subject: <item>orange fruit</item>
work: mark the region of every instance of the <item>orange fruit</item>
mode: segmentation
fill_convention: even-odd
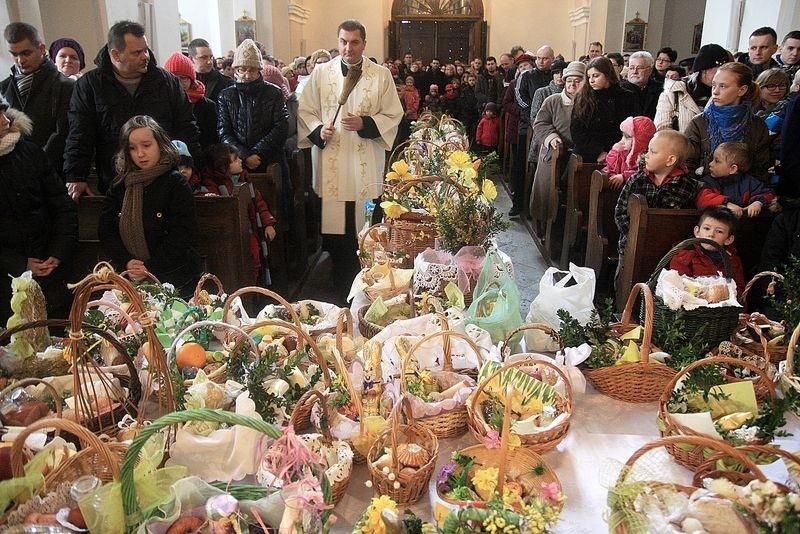
[[[187,342],[177,349],[176,358],[176,363],[179,368],[192,367],[202,368],[206,363],[206,352],[202,345],[194,342]]]

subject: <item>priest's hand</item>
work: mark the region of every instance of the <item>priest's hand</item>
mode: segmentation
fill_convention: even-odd
[[[333,137],[335,130],[332,124],[324,125],[320,131],[320,136],[322,140],[326,142],[330,141]]]
[[[343,128],[347,131],[352,131],[356,132],[363,129],[363,121],[361,117],[357,115],[352,114],[348,112],[345,117],[343,117],[341,121]]]

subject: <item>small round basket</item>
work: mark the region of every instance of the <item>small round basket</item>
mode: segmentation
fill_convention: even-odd
[[[654,303],[650,287],[642,283],[637,283],[633,288],[626,304],[621,322],[610,325],[611,329],[618,334],[625,334],[640,325],[631,322],[631,315],[635,300],[640,292],[643,296],[644,306],[644,331],[640,351],[640,362],[615,365],[593,369],[583,369],[584,374],[599,393],[624,402],[644,403],[657,401],[666,384],[675,376],[676,371],[665,364],[650,362],[649,357],[652,347],[651,343],[654,326],[653,317]]]
[[[530,353],[522,353],[521,359],[505,364],[484,379],[479,381],[478,386],[467,403],[468,425],[470,431],[477,441],[482,442],[490,428],[484,416],[482,408],[478,403],[487,385],[498,377],[501,385],[507,380],[502,376],[505,371],[524,367],[533,368],[542,375],[542,380],[553,386],[560,380],[564,386],[565,394],[555,393],[554,405],[559,413],[567,415],[558,423],[545,431],[529,434],[518,434],[522,446],[538,453],[546,452],[556,447],[566,436],[569,429],[573,400],[571,383],[568,378],[560,368],[538,355]]]
[[[718,366],[720,373],[725,373],[727,368],[738,367],[746,369],[755,376],[754,385],[758,402],[773,402],[777,397],[775,386],[773,382],[763,370],[753,363],[738,359],[723,357],[706,357],[685,367],[677,373],[662,392],[659,401],[658,419],[661,435],[665,437],[672,436],[696,436],[698,433],[677,421],[669,411],[668,406],[673,392],[681,379],[693,371],[701,367],[712,365]],[[677,462],[692,471],[705,462],[711,451],[703,446],[697,446],[691,447],[671,444],[666,446],[669,452]],[[757,440],[746,445],[765,445],[764,440]],[[742,379],[730,378],[726,373],[725,377],[726,382],[742,381]],[[766,391],[766,395],[760,397],[757,391],[761,388]],[[723,441],[729,448],[730,445]]]
[[[222,302],[224,302],[226,296],[222,283],[218,277],[210,273],[205,273],[200,278],[197,284],[193,295],[189,302],[190,305],[205,305],[210,304],[215,300]],[[205,290],[203,289],[207,282],[212,282],[216,288],[216,293],[213,297]]]
[[[730,341],[739,346],[744,353],[751,356],[762,357],[775,364],[786,359],[788,348],[785,335],[782,343],[769,343],[760,326],[754,322],[750,314],[744,313],[739,315],[739,323]],[[770,271],[765,271],[755,275],[747,284],[742,292],[741,299],[743,305],[747,310],[747,298],[753,288],[759,280],[771,279],[770,284],[784,280],[783,275]],[[769,320],[762,315],[761,319]]]
[[[367,454],[367,464],[374,489],[380,494],[390,496],[400,507],[415,504],[424,494],[434,470],[439,455],[439,442],[431,430],[415,422],[410,414],[410,409],[405,410],[407,422],[401,424],[402,404],[408,401],[402,397],[395,405],[390,416],[390,427],[380,433]],[[416,444],[424,450],[428,458],[412,475],[399,470],[398,446],[405,444]],[[388,474],[374,465],[374,463],[384,448],[390,449],[391,459],[391,467]]]

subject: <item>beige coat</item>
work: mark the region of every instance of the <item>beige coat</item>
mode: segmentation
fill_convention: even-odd
[[[403,111],[390,71],[364,57],[362,76],[337,117],[334,136],[323,149],[313,145],[307,136],[318,127],[331,122],[338,108],[338,100],[344,81],[341,68],[341,58],[337,57],[329,62],[316,66],[300,96],[298,118],[298,147],[303,148],[312,147],[313,183],[315,191],[322,199],[322,233],[345,234],[345,201],[356,201],[356,221],[363,220],[364,200],[375,198],[381,194],[386,151],[391,150]],[[363,139],[355,132],[345,131],[341,125],[341,120],[348,112],[361,116],[370,116],[374,121],[381,135],[374,139]]]

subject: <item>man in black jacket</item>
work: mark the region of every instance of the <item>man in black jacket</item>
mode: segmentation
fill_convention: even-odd
[[[627,80],[621,82],[622,87],[632,92],[636,97],[636,108],[639,115],[654,119],[659,96],[663,91],[663,80],[656,79],[652,76],[654,68],[654,58],[648,51],[637,51],[630,55]]]
[[[86,182],[94,152],[96,161],[100,192],[104,194],[115,177],[113,157],[118,149],[118,139],[120,130],[127,120],[136,115],[150,115],[165,129],[172,139],[179,139],[185,142],[197,161],[201,157],[198,139],[199,133],[193,118],[191,105],[177,78],[159,67],[151,59],[143,27],[136,22],[122,21],[111,26],[108,35],[108,44],[102,48],[95,59],[97,68],[83,75],[76,83],[69,109],[69,134],[67,138],[64,169],[67,177],[67,187],[71,197],[76,201],[83,194],[91,192]]]
[[[214,68],[214,56],[209,44],[206,40],[198,38],[191,41],[188,46],[188,50],[189,56],[193,63],[197,79],[201,81],[205,86],[205,97],[212,101],[216,105],[217,100],[219,95],[222,90],[232,85],[235,81]]]
[[[14,22],[5,27],[4,38],[15,63],[11,69],[11,75],[0,83],[0,91],[12,108],[25,112],[33,122],[33,131],[29,140],[44,150],[51,164],[61,176],[63,172],[63,155],[68,129],[67,111],[75,82],[59,73],[54,63],[46,54],[46,46],[40,39],[38,30],[29,24],[21,22]]]

